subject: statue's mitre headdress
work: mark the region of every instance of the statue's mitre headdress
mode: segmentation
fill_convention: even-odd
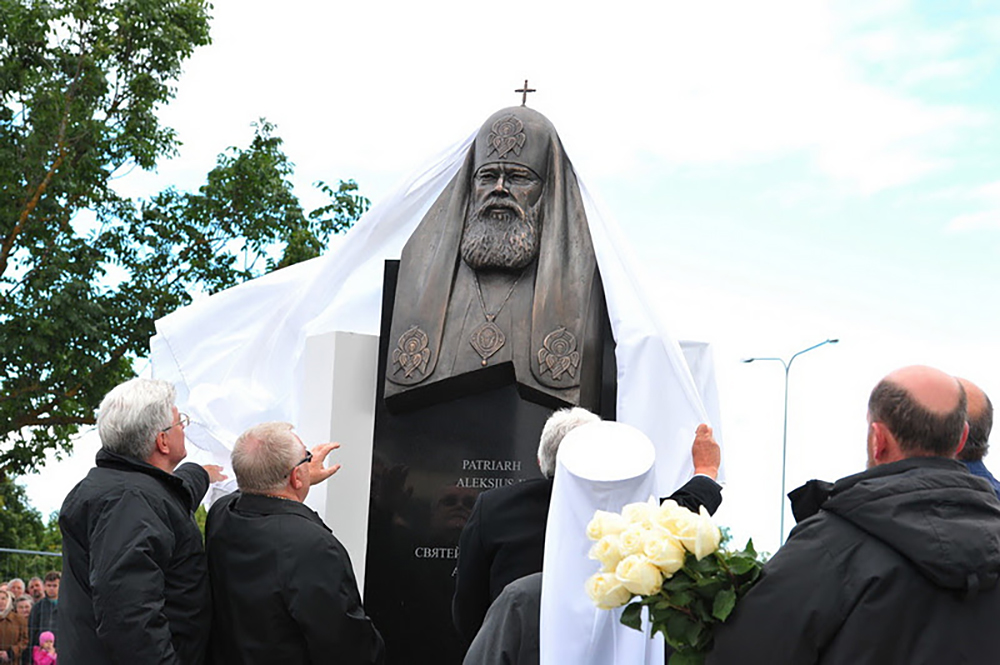
[[[486,121],[477,135],[474,146],[474,168],[477,172],[481,166],[493,163],[508,163],[526,166],[543,178],[547,170],[553,137],[558,143],[558,136],[550,121],[541,114],[526,107],[514,107],[498,111]]]
[[[407,371],[399,371],[399,365],[388,359],[386,375],[395,392],[439,379],[435,374],[449,300],[460,258],[460,245],[474,177],[481,166],[494,163],[516,164],[530,168],[543,180],[540,249],[534,280],[534,300],[530,325],[531,349],[514,352],[516,381],[570,404],[579,403],[580,361],[591,350],[583,348],[587,325],[593,318],[594,290],[601,291],[592,244],[576,176],[552,123],[536,110],[521,106],[498,110],[483,124],[458,173],[440,195],[403,248],[388,348],[406,356]]]

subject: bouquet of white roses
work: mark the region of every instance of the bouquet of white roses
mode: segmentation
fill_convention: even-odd
[[[595,542],[590,551],[590,557],[600,562],[603,568],[586,581],[586,591],[596,606],[602,609],[613,609],[627,604],[621,618],[623,624],[640,631],[642,607],[648,607],[653,630],[661,632],[674,651],[669,665],[694,665],[702,663],[713,642],[712,626],[727,620],[739,597],[744,595],[758,578],[762,564],[750,541],[744,550],[736,552],[720,549],[722,535],[704,508],[695,513],[669,500],[658,506],[646,502],[626,505],[621,514],[597,510],[587,529],[588,537]]]

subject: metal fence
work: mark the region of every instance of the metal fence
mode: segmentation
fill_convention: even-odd
[[[58,553],[16,549],[0,548],[0,582],[6,582],[18,577],[26,583],[33,577],[43,578],[48,571],[62,571],[62,554]]]

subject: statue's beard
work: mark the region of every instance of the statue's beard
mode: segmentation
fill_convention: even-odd
[[[514,202],[506,199],[489,199],[467,217],[461,244],[461,255],[466,264],[474,270],[491,270],[518,271],[529,265],[537,258],[539,251],[539,230],[541,219],[541,200],[528,211]]]

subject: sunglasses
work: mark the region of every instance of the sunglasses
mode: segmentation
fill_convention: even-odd
[[[311,451],[307,451],[305,457],[293,466],[285,476],[286,477],[290,476],[290,475],[294,469],[303,464],[311,463],[313,456]]]

